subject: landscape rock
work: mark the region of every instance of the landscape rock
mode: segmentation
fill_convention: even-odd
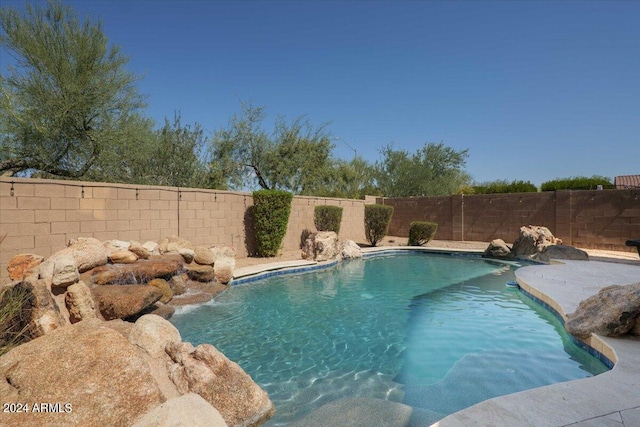
[[[568,245],[551,245],[545,247],[541,252],[533,256],[534,259],[544,262],[549,262],[553,259],[580,260],[590,260],[587,252]]]
[[[362,251],[355,241],[351,240],[345,240],[342,244],[340,254],[342,258],[347,259],[362,258]]]
[[[220,254],[217,258],[213,267],[215,280],[218,282],[226,285],[233,279],[234,271],[236,263],[235,258],[221,255]]]
[[[567,316],[566,328],[569,333],[580,338],[587,338],[593,333],[605,336],[616,337],[627,333],[633,329],[640,314],[640,282],[625,286],[615,285],[601,289],[598,294],[592,296],[581,302],[575,312]]]
[[[111,253],[108,258],[111,263],[118,264],[129,264],[134,263],[138,260],[138,256],[133,252],[129,250],[118,250]]]
[[[138,258],[139,259],[147,259],[151,256],[151,252],[146,249],[141,243],[134,241],[130,241],[131,244],[129,248],[129,251],[133,252]]]
[[[171,258],[161,259],[140,260],[134,264],[111,265],[95,268],[91,273],[91,281],[93,285],[122,284],[133,284],[146,283],[152,279],[160,277],[171,276],[181,271],[183,267],[183,263],[181,259]]]
[[[168,343],[173,342],[181,342],[182,340],[179,331],[170,322],[156,315],[148,314],[139,318],[135,323],[128,337],[130,343],[138,346],[151,356],[159,358],[166,357],[165,348]]]
[[[40,265],[44,259],[44,257],[33,254],[19,254],[10,259],[6,267],[11,280],[24,280],[33,275],[36,280],[38,274]]]
[[[201,265],[213,265],[215,261],[214,254],[211,248],[204,246],[196,246],[194,253],[194,262]]]
[[[159,247],[158,243],[151,241],[147,241],[141,246],[151,254],[159,254]]]
[[[54,257],[51,283],[52,287],[56,287],[65,288],[79,280],[79,272],[76,266],[74,257],[70,255],[64,255]]]
[[[148,363],[122,335],[112,329],[101,325],[101,321],[95,319],[81,322],[58,330],[13,349],[0,358],[0,394],[3,402],[27,402],[33,404],[42,402],[59,403],[61,412],[18,413],[4,412],[1,417],[2,425],[7,427],[74,426],[127,426],[165,400],[150,371]]]
[[[174,296],[182,295],[186,292],[187,288],[186,284],[189,279],[188,275],[185,273],[181,274],[177,274],[171,277],[168,282]]]
[[[149,306],[141,311],[135,315],[127,317],[126,321],[130,322],[134,322],[144,315],[152,314],[163,318],[167,320],[171,318],[175,313],[175,307],[172,305],[165,304],[159,301]]]
[[[210,404],[200,396],[194,393],[190,393],[170,399],[159,406],[153,409],[133,424],[133,427],[227,427],[227,425],[219,412]]]
[[[218,246],[220,247],[215,247],[210,250],[212,251],[214,258],[214,264],[220,256],[221,257],[235,258],[236,254],[235,250],[232,248],[224,246]]]
[[[312,259],[318,261],[326,261],[336,259],[339,253],[338,237],[336,233],[331,231],[323,231],[315,233],[311,233],[306,240],[303,248],[302,257],[304,259]]]
[[[115,240],[109,240],[104,242],[103,245],[107,252],[108,256],[117,251],[127,250],[131,247],[131,243],[127,241],[119,240],[113,239]]]
[[[87,271],[99,266],[107,264],[108,260],[106,250],[100,241],[94,238],[81,238],[83,237],[71,241],[68,247],[55,254],[68,253],[74,257],[76,265],[80,273]]]
[[[555,237],[546,226],[534,226],[530,225],[521,227],[519,232],[519,236],[514,243],[511,251],[515,257],[527,257],[541,252],[546,246],[562,244],[562,240]]]
[[[153,286],[157,288],[162,292],[162,296],[159,301],[165,304],[169,302],[173,297],[173,292],[170,286],[166,280],[158,278],[156,278],[147,283],[148,286]]]
[[[489,258],[508,259],[514,257],[510,249],[505,242],[501,239],[493,239],[483,253],[483,257]]]
[[[158,244],[158,248],[160,253],[173,252],[177,252],[181,249],[189,249],[194,250],[193,245],[189,241],[178,236],[170,236],[172,237],[162,239]]]
[[[189,263],[193,262],[195,254],[194,250],[185,248],[181,248],[176,252],[182,256],[185,262],[185,263],[189,264]]]
[[[174,363],[169,368],[169,376],[181,393],[195,392],[201,396],[218,410],[229,426],[238,426],[259,425],[271,417],[275,411],[274,407],[265,391],[260,388],[237,364],[231,361],[214,347],[208,344],[203,344],[195,348],[189,343],[174,343],[167,343],[166,351]]]
[[[195,281],[206,282],[213,281],[215,278],[214,266],[206,265],[192,264],[185,266],[186,273],[190,279]]]
[[[71,323],[76,323],[82,320],[93,319],[97,317],[95,308],[95,304],[89,288],[83,281],[79,281],[79,282],[68,287],[65,297],[65,304],[69,313],[69,319]]]
[[[158,288],[152,286],[142,285],[104,285],[95,287],[91,289],[94,300],[100,312],[105,320],[122,319],[135,315],[156,302],[159,301],[163,294]]]

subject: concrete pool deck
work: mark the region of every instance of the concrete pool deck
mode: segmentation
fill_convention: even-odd
[[[623,427],[640,426],[640,338],[612,338],[593,335],[586,343],[616,364],[612,370],[593,377],[555,384],[490,399],[450,415],[430,426],[435,427],[502,426],[522,426]],[[575,261],[565,260],[549,265],[536,265],[519,268],[516,272],[518,283],[523,290],[551,307],[564,319],[578,307],[578,303],[609,285],[625,285],[640,282],[640,260],[622,256],[624,263],[596,261]],[[320,422],[326,426],[426,426],[411,408],[402,404],[371,399],[347,399],[320,408],[293,425],[310,426]],[[331,265],[300,260],[269,264],[238,270],[238,276],[256,278],[273,271],[287,272],[296,269],[313,267],[320,268]],[[478,254],[479,250],[469,249],[435,248],[420,249],[425,252]],[[415,250],[415,247],[382,247],[363,249],[365,256],[396,250]],[[598,255],[599,260],[607,259],[611,254]],[[375,415],[383,408],[386,416]],[[373,417],[378,421],[370,425]]]

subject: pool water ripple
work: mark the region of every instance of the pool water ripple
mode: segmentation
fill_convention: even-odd
[[[590,376],[605,371],[606,367],[573,344],[558,320],[518,291],[505,287],[516,267],[479,259],[434,255],[411,254],[380,257],[343,263],[335,268],[290,276],[279,276],[235,287],[216,298],[215,302],[175,316],[172,320],[186,342],[212,344],[241,366],[268,392],[278,411],[269,424],[280,425],[296,420],[324,404],[343,397],[375,397],[405,403],[432,414],[433,420],[488,398],[551,383]]]

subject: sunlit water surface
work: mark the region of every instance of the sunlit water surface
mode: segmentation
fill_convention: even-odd
[[[590,376],[606,371],[606,366],[573,344],[556,318],[519,291],[504,285],[514,279],[515,266],[469,257],[413,253],[378,257],[341,263],[337,267],[310,273],[278,276],[234,287],[207,304],[180,312],[171,319],[181,332],[183,340],[194,344],[211,343],[243,368],[268,394],[278,410],[270,425],[281,425],[298,419],[324,404],[343,397],[369,397],[387,399],[413,406],[425,421],[434,422],[449,414],[489,398],[539,386]]]

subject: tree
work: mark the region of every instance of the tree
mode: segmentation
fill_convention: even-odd
[[[14,9],[6,8],[0,9],[0,44],[14,56],[17,65],[8,69],[8,75],[0,75],[0,173],[10,175],[30,170],[43,172],[57,176],[75,178],[83,176],[97,160],[106,147],[113,145],[127,134],[126,124],[132,115],[145,104],[134,86],[137,78],[124,68],[129,60],[120,53],[118,46],[109,46],[100,23],[80,22],[73,9],[58,2],[51,2],[44,8],[27,4],[25,16]]]
[[[228,127],[218,130],[211,141],[209,183],[218,188],[254,188],[286,190],[296,194],[314,194],[319,183],[325,179],[332,165],[331,153],[332,145],[324,126],[314,127],[305,117],[298,117],[289,124],[282,116],[277,119],[272,138],[263,128],[262,123],[265,117],[264,108],[242,103],[242,114],[233,117]]]
[[[366,195],[382,195],[375,185],[375,167],[359,156],[349,161],[340,159],[335,161],[331,169],[329,174],[317,189],[315,195],[327,197],[336,197],[358,199],[362,199]]]
[[[206,187],[206,166],[203,160],[203,151],[207,142],[201,127],[197,122],[194,126],[182,125],[180,113],[175,113],[173,122],[166,118],[163,127],[153,132],[153,121],[139,117],[131,117],[126,127],[130,132],[116,145],[102,155],[88,172],[87,177],[93,180],[153,185],[188,187]]]
[[[375,164],[377,185],[380,191],[387,197],[432,196],[450,195],[470,182],[470,177],[464,170],[468,153],[468,149],[457,151],[440,143],[426,143],[423,148],[418,150],[412,155],[405,150],[394,150],[391,144],[382,149],[383,159]]]

